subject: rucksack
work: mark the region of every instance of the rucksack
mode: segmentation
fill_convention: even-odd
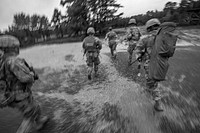
[[[85,50],[89,52],[92,51],[90,52],[94,51],[97,51],[97,43],[95,38],[93,37],[86,37],[84,40],[85,46]]]
[[[160,47],[156,50],[158,50],[158,54],[163,57],[168,57],[168,58],[173,56],[175,51],[176,42],[177,40],[177,36],[176,36],[172,33],[175,29],[175,27],[170,26],[172,25],[167,26],[169,25],[165,25],[165,27],[160,29],[157,34],[155,40],[156,42],[156,38],[160,38],[159,37],[161,38],[161,43],[160,41],[158,47]]]

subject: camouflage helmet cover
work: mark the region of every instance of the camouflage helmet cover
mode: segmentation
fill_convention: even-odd
[[[128,24],[136,24],[136,20],[132,18],[133,19],[130,19]]]
[[[93,27],[89,27],[87,31],[87,34],[91,33],[94,34],[95,32],[94,28]]]
[[[145,27],[146,25],[146,29],[150,28],[152,26],[156,25],[160,25],[161,24],[159,20],[155,18],[154,18],[152,19],[151,19],[147,21]]]
[[[109,27],[109,30],[112,30],[112,27]]]
[[[0,47],[4,48],[19,47],[20,46],[20,42],[19,41],[16,37],[9,35],[1,35],[0,38]]]

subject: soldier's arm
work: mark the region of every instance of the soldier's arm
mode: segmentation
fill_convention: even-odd
[[[139,27],[138,28],[139,35],[141,38],[142,34],[142,33]]]
[[[19,58],[18,58],[11,60],[10,64],[8,65],[10,65],[10,69],[20,82],[25,83],[33,83],[34,81],[34,74],[25,64],[24,60]]]
[[[115,31],[115,37],[116,39],[119,38],[119,37]]]
[[[105,40],[109,39],[108,38],[109,32],[108,32],[105,37]]]
[[[146,40],[147,41],[145,37],[143,38],[141,38],[136,45],[135,50],[137,59],[138,58],[140,58],[143,54],[145,50],[147,44]]]
[[[85,39],[84,39],[82,44],[82,48],[85,49]]]
[[[126,37],[126,38],[128,41],[132,39],[132,34],[130,33],[128,33]]]
[[[97,44],[97,47],[100,51],[102,48],[102,43],[100,39],[96,37],[95,39]]]

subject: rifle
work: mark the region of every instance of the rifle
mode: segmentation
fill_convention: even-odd
[[[138,61],[137,59],[132,62],[129,64],[131,65]]]

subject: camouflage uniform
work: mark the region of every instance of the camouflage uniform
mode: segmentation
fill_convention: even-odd
[[[9,52],[5,49],[16,49],[11,47],[9,48],[0,48],[6,51],[2,58],[1,57],[0,68],[0,79],[1,83],[2,83],[5,83],[3,88],[2,84],[1,85],[1,91],[3,89],[4,95],[4,96],[1,100],[1,107],[5,107],[6,106],[18,109],[23,115],[25,120],[29,119],[32,123],[33,124],[35,123],[36,128],[40,129],[43,125],[44,120],[47,121],[47,120],[48,119],[43,117],[43,120],[41,119],[41,113],[39,105],[37,104],[33,98],[31,88],[34,81],[38,79],[38,77],[35,73],[32,67],[29,66],[24,59],[18,58],[15,56],[19,53],[11,52]],[[9,43],[14,43],[11,41],[6,42],[5,39],[1,39],[4,37],[0,37],[0,41],[2,41],[1,43],[7,42],[9,46]],[[7,38],[13,38],[9,36]]]
[[[154,48],[155,50],[155,40],[156,40],[158,25],[159,27],[160,23],[158,19],[150,19],[146,24],[146,29],[148,33],[148,35],[143,36],[139,41],[136,47],[136,56],[137,60],[142,61],[142,60],[144,61],[144,65],[145,73],[146,83],[147,91],[149,91],[152,95],[155,102],[154,108],[158,111],[163,111],[162,107],[160,103],[161,95],[160,96],[160,91],[158,87],[158,82],[160,81],[156,79],[151,77],[150,73],[152,73],[151,69],[150,68],[150,62],[152,59],[152,52]]]
[[[137,43],[140,38],[141,34],[139,28],[137,27],[131,27],[126,36],[126,40],[128,41],[128,47],[127,51],[129,54],[129,63],[133,62],[132,61],[132,57],[133,51],[135,48]]]
[[[98,66],[100,63],[99,54],[102,47],[101,41],[99,40],[100,39],[92,35],[90,35],[83,40],[83,44],[82,46],[84,50],[84,52],[86,55],[86,62],[88,66],[88,78],[91,79],[91,74],[94,66],[95,76],[98,70]]]
[[[155,100],[159,100],[161,97],[160,92],[158,88],[158,82],[155,80],[150,78],[149,75],[149,65],[151,52],[154,45],[155,36],[157,35],[151,34],[148,35],[145,35],[141,37],[141,38],[137,44],[137,45],[135,49],[136,53],[136,58],[140,58],[142,62],[143,61],[144,62],[144,66],[145,72],[146,83],[148,90],[152,93],[154,101]]]
[[[112,31],[109,31],[106,35],[105,39],[108,39],[109,49],[110,47],[111,54],[113,57],[116,56],[115,53],[117,45],[117,40],[116,42],[117,36],[117,35],[114,31],[110,30]]]

